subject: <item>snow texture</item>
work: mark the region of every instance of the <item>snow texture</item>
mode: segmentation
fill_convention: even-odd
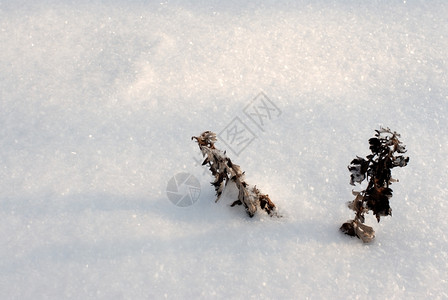
[[[186,1],[15,1],[0,1],[0,299],[230,299],[370,299],[448,299],[448,222],[446,217],[448,137],[448,4],[444,1]],[[353,199],[347,166],[354,157],[369,154],[368,140],[381,125],[399,132],[411,158],[408,167],[392,172],[401,181],[393,184],[392,217],[383,218],[378,225],[373,215],[367,215],[366,224],[375,226],[376,240],[368,246],[339,232],[340,225],[354,216],[345,204]],[[272,218],[260,212],[250,219],[241,207],[228,207],[235,199],[230,190],[216,204],[210,175],[202,164],[200,151],[190,137],[206,130],[219,132],[217,146],[246,172],[248,182],[256,183],[276,204],[284,218]],[[181,171],[194,175],[202,185],[199,200],[189,207],[178,207],[168,199],[166,191],[168,181]],[[225,142],[230,121],[245,125],[252,141],[236,156]],[[258,125],[248,112],[256,96],[262,92],[280,112]]]

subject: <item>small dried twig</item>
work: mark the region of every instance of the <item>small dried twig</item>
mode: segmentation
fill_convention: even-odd
[[[354,200],[348,203],[348,207],[356,212],[355,220],[350,220],[343,224],[340,229],[345,233],[351,236],[356,236],[366,242],[372,241],[375,237],[375,233],[372,227],[364,225],[365,219],[364,214],[371,210],[379,222],[381,216],[385,216],[392,215],[392,210],[389,205],[389,200],[392,196],[392,189],[388,186],[397,181],[391,177],[391,169],[395,167],[405,167],[409,161],[409,158],[402,155],[395,156],[396,152],[402,154],[406,152],[405,146],[399,140],[400,134],[393,132],[388,128],[380,128],[376,133],[374,138],[369,139],[370,149],[372,153],[365,158],[356,157],[351,163],[348,168],[351,173],[351,179],[350,184],[361,183],[367,178],[369,183],[366,189],[360,192],[353,191],[353,195],[356,196]]]
[[[233,163],[226,155],[226,153],[221,151],[214,146],[217,140],[216,134],[210,131],[205,131],[198,137],[194,136],[191,138],[196,140],[205,159],[202,165],[208,164],[210,170],[215,179],[211,184],[214,186],[217,198],[215,202],[219,200],[225,188],[230,181],[233,181],[238,189],[238,199],[231,204],[231,207],[238,205],[244,205],[246,211],[250,217],[253,217],[258,207],[265,210],[270,216],[277,215],[275,204],[272,202],[267,194],[262,194],[256,186],[251,186],[246,183],[244,177],[244,172],[242,172],[240,166]]]

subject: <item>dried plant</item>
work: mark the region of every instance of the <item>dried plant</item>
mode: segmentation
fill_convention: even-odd
[[[251,186],[246,183],[244,177],[244,172],[242,172],[240,166],[235,164],[227,157],[225,152],[223,152],[216,148],[214,144],[217,141],[216,134],[210,131],[206,131],[197,137],[193,136],[191,140],[195,139],[205,159],[202,165],[208,164],[210,170],[215,179],[211,184],[214,186],[217,198],[215,202],[219,200],[225,188],[230,181],[233,181],[238,189],[238,199],[232,203],[232,207],[236,205],[244,205],[246,211],[250,217],[253,217],[258,207],[265,210],[270,216],[277,215],[276,207],[267,194],[262,194],[256,186]]]
[[[369,242],[373,240],[375,236],[373,228],[364,224],[365,220],[364,214],[371,210],[379,222],[381,216],[385,216],[392,215],[392,210],[389,205],[389,200],[392,196],[392,190],[389,186],[394,182],[399,181],[391,178],[391,169],[395,167],[405,167],[409,161],[409,158],[402,155],[395,156],[395,153],[402,154],[406,152],[405,146],[399,140],[400,136],[397,132],[392,132],[389,128],[381,128],[376,131],[375,137],[369,139],[370,149],[372,153],[365,158],[356,157],[348,167],[351,174],[350,184],[361,183],[368,178],[368,185],[366,189],[359,192],[353,190],[353,195],[356,196],[354,200],[348,203],[348,207],[356,212],[354,220],[350,220],[343,224],[340,229],[345,233],[351,236],[356,236],[364,242]]]

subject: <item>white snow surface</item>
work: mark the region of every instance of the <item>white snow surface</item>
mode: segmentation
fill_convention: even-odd
[[[448,141],[448,3],[444,1],[147,1],[18,1],[0,1],[0,299],[423,299],[448,299],[447,173]],[[400,181],[393,184],[392,217],[384,217],[379,224],[370,213],[365,222],[376,230],[376,240],[369,245],[340,233],[339,226],[354,215],[345,205],[353,198],[349,181],[347,166],[354,157],[369,155],[368,140],[381,125],[401,133],[411,161],[407,167],[391,170]],[[220,133],[236,116],[257,136],[237,157],[220,139],[216,145],[246,172],[246,180],[270,195],[283,217],[274,219],[261,212],[249,219],[242,206],[230,208],[235,196],[228,192],[217,204],[209,172],[194,160],[202,160],[198,145],[189,139],[207,129]],[[199,200],[189,207],[179,207],[170,202],[166,193],[168,180],[181,171],[194,175],[202,185]],[[260,130],[242,111],[262,91],[282,113]]]

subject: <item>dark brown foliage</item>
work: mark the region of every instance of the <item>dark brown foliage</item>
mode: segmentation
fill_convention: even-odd
[[[348,168],[351,173],[350,184],[361,183],[367,178],[368,180],[368,185],[366,189],[360,192],[352,192],[357,197],[347,205],[357,213],[354,220],[348,221],[341,226],[340,230],[349,235],[359,237],[365,242],[370,242],[374,237],[374,232],[372,228],[363,224],[365,221],[364,214],[371,210],[379,222],[381,216],[387,216],[393,214],[389,204],[389,200],[392,196],[392,190],[389,186],[395,181],[391,176],[391,169],[395,167],[405,167],[409,161],[409,158],[402,155],[395,155],[395,153],[402,154],[406,152],[405,146],[399,141],[400,134],[393,132],[388,128],[382,128],[376,131],[375,137],[369,139],[370,149],[372,153],[365,158],[357,157],[349,164]]]

